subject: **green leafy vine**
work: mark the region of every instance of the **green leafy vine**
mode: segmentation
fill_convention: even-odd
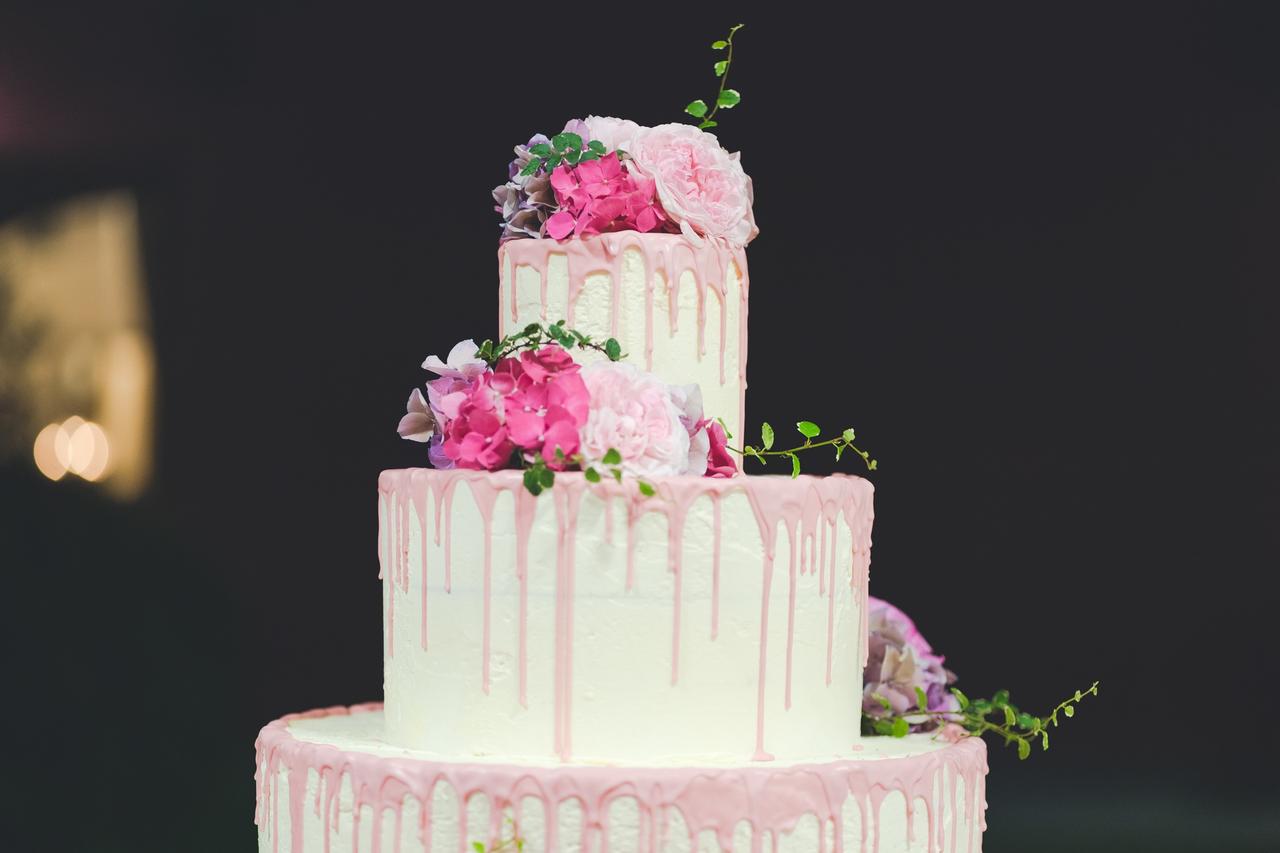
[[[719,109],[730,109],[738,105],[741,100],[740,92],[727,86],[730,69],[734,53],[733,39],[737,31],[743,28],[745,24],[738,24],[731,28],[726,38],[714,41],[711,46],[713,50],[725,51],[724,58],[716,61],[713,65],[713,71],[720,80],[718,92],[711,107],[702,99],[693,100],[685,108],[685,113],[699,120],[698,128],[706,129],[719,125],[714,118]]]
[[[773,428],[767,421],[761,424],[761,442],[759,446],[746,445],[740,448],[730,446],[728,449],[743,456],[754,458],[766,467],[770,457],[789,459],[792,469],[792,477],[797,477],[801,473],[800,453],[825,447],[834,448],[836,461],[840,460],[846,451],[850,451],[862,458],[869,472],[876,470],[878,463],[868,453],[854,445],[855,431],[851,428],[844,429],[838,436],[817,442],[821,432],[820,427],[811,421],[803,420],[796,423],[796,430],[804,437],[804,442],[797,446],[785,449],[774,449],[775,435]]]
[[[557,344],[566,349],[575,348],[600,352],[612,361],[618,361],[625,357],[617,340],[611,337],[603,341],[598,341],[576,330],[564,328],[565,320],[560,320],[550,326],[537,323],[529,324],[520,331],[507,336],[496,342],[489,339],[484,340],[478,349],[477,356],[485,361],[491,369],[501,360],[521,350],[537,349],[550,344]]]

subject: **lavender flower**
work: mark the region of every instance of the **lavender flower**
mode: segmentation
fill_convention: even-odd
[[[930,645],[907,615],[886,601],[868,597],[869,652],[867,665],[864,671],[864,712],[874,718],[885,718],[891,715],[907,717],[914,731],[930,730],[936,726],[936,721],[920,716],[914,719],[909,712],[918,708],[917,687],[925,693],[929,711],[959,711],[959,703],[946,687],[956,681],[956,675],[943,666],[944,658],[934,653]],[[886,709],[878,696],[889,702],[890,708]]]
[[[546,219],[554,211],[556,202],[547,171],[541,168],[530,176],[520,174],[533,158],[529,150],[533,145],[549,143],[548,137],[536,133],[525,145],[518,145],[513,149],[515,157],[509,165],[509,178],[506,183],[495,188],[493,194],[495,209],[503,217],[501,242],[520,237],[543,237]]]

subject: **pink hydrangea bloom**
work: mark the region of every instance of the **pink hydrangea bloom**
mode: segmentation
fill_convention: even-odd
[[[457,415],[448,422],[442,447],[443,454],[459,468],[495,470],[509,466],[515,448],[504,420],[501,404],[502,396],[491,386],[492,374],[481,374],[458,408]]]
[[[561,164],[552,172],[551,182],[560,210],[547,219],[547,233],[555,239],[564,239],[571,234],[581,237],[600,233],[625,230],[648,232],[664,227],[667,219],[655,197],[655,183],[645,176],[634,174],[623,168],[616,153],[609,153],[603,157],[573,166]]]
[[[496,367],[495,384],[503,395],[503,410],[511,441],[524,452],[541,455],[550,468],[564,469],[567,459],[579,451],[579,429],[586,420],[589,406],[589,393],[579,372],[580,367],[565,349],[556,345],[549,345],[536,351],[523,351],[518,358],[503,359]]]
[[[892,713],[903,717],[918,707],[917,686],[925,692],[929,711],[957,711],[960,705],[947,688],[957,677],[943,666],[944,658],[933,653],[932,648],[907,615],[890,603],[868,596],[868,660],[864,672],[864,711],[874,717],[886,716],[887,712],[876,696],[884,697],[890,704]],[[913,726],[914,730],[932,729],[937,721],[921,717]]]
[[[590,394],[590,411],[581,433],[581,450],[588,463],[598,464],[610,449],[617,449],[622,457],[622,468],[625,473],[639,477],[687,474],[690,466],[690,433],[682,419],[683,412],[673,398],[670,388],[658,378],[631,365],[618,362],[599,362],[583,369],[582,377]]]
[[[722,425],[717,421],[712,420],[705,423],[705,431],[709,439],[709,450],[705,476],[711,477],[726,478],[736,476],[738,472],[736,461],[731,453],[727,448],[727,435]]]
[[[649,177],[654,181],[657,199],[668,218],[679,225],[681,231],[692,240],[699,241],[703,238],[719,239],[735,246],[745,246],[758,234],[752,209],[753,192],[750,180],[741,167],[738,154],[731,155],[721,147],[716,137],[691,125],[678,123],[638,129],[627,151],[631,158],[629,163],[635,173]]]

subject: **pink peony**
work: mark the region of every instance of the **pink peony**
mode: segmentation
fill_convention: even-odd
[[[721,239],[734,246],[746,246],[758,233],[752,212],[753,192],[750,180],[741,167],[738,154],[731,155],[721,147],[716,137],[691,125],[678,123],[638,129],[628,151],[635,173],[654,179],[657,198],[668,217],[680,226],[681,232],[697,243],[702,238]]]
[[[584,122],[590,133],[591,139],[600,141],[607,151],[630,151],[631,143],[635,136],[642,128],[633,121],[620,119],[612,117],[588,116]]]
[[[668,219],[655,200],[655,182],[643,176],[633,174],[623,169],[617,153],[610,153],[597,160],[586,161],[575,166],[561,165],[554,170],[550,179],[560,210],[547,219],[547,233],[555,239],[564,239],[571,234],[581,237],[600,233],[627,230],[649,232],[664,226]]]
[[[581,452],[589,464],[598,464],[610,449],[617,449],[623,458],[622,469],[627,474],[641,477],[685,474],[690,472],[690,434],[682,419],[682,413],[667,385],[656,377],[625,363],[599,362],[583,369],[582,376],[590,395],[590,411],[581,433]]]
[[[726,478],[736,476],[738,472],[736,461],[731,453],[727,448],[727,435],[722,425],[717,421],[706,422],[705,430],[709,440],[709,450],[705,476],[712,477]]]

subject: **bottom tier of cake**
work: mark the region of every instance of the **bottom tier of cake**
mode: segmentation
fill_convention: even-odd
[[[257,812],[260,852],[355,851],[460,851],[569,851],[576,853],[635,851],[807,851],[980,851],[984,825],[986,749],[979,738],[948,744],[920,734],[901,739],[867,738],[851,748],[848,758],[832,762],[783,764],[774,762],[695,767],[540,764],[511,765],[493,757],[456,760],[395,747],[385,741],[380,705],[333,708],[285,717],[264,727],[257,741]]]

